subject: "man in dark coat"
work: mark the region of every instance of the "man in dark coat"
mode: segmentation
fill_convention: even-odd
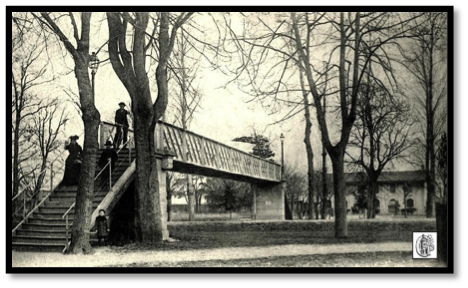
[[[104,245],[107,245],[107,240],[108,232],[110,231],[108,223],[107,218],[105,215],[105,211],[106,210],[102,209],[99,212],[99,216],[96,217],[95,224],[95,229],[97,232],[98,241],[98,245],[101,246],[101,240],[103,240]]]
[[[116,149],[118,149],[123,140],[124,145],[123,149],[124,148],[126,148],[126,144],[128,136],[128,128],[129,126],[127,118],[128,112],[124,107],[126,106],[125,103],[121,102],[119,103],[120,109],[116,110],[115,117],[115,122],[117,125],[117,131],[115,136],[114,147]],[[122,138],[122,129],[123,131],[123,139]]]
[[[115,164],[118,159],[118,156],[114,149],[112,149],[112,145],[111,141],[107,141],[105,145],[107,147],[106,148],[102,153],[98,163],[99,169],[100,167],[99,171],[103,169],[106,165],[108,162],[110,158],[111,161],[111,165],[110,169],[112,170],[115,168]],[[109,170],[109,166],[107,166],[101,174],[101,186],[105,184],[107,181],[110,175]]]

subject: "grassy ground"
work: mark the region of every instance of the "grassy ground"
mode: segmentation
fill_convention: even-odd
[[[173,263],[162,262],[134,263],[117,266],[112,267],[206,267],[442,267],[435,259],[417,260],[412,259],[412,252],[373,252],[371,253],[354,253],[338,254],[316,255],[284,256],[249,259],[227,260],[192,261]]]
[[[244,211],[242,212],[235,212],[231,213],[231,214],[227,212],[223,213],[197,213],[195,216],[195,221],[249,221],[251,218],[251,213],[248,211]],[[409,215],[406,217],[403,215],[377,215],[375,220],[390,221],[396,221],[415,220],[426,219],[424,215]],[[172,221],[189,221],[189,216],[187,212],[181,211],[172,212]],[[347,216],[348,220],[366,220],[356,215],[348,214]],[[296,216],[294,220],[299,220]]]
[[[195,216],[195,221],[235,221],[250,220],[251,216],[249,212],[235,212],[231,213],[197,213]],[[172,212],[172,221],[189,221],[189,216],[187,212]]]
[[[111,246],[112,249],[125,251],[150,250],[182,250],[205,249],[232,247],[246,247],[267,246],[296,244],[325,244],[360,243],[370,243],[390,241],[376,235],[373,237],[349,237],[345,239],[337,239],[332,236],[326,237],[311,237],[310,231],[256,231],[234,232],[187,232],[180,231],[171,233],[171,237],[180,241],[169,243],[166,242],[156,245],[149,246],[137,244],[132,244],[121,246]]]

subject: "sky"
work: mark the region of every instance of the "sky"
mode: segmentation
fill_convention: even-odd
[[[189,128],[193,132],[237,148],[250,152],[252,146],[230,141],[235,138],[252,134],[254,130],[258,133],[263,134],[271,139],[271,147],[276,155],[275,160],[280,164],[281,147],[279,138],[282,133],[285,137],[284,146],[286,165],[295,167],[304,174],[307,169],[304,136],[305,125],[303,112],[286,121],[272,125],[283,117],[290,109],[284,106],[276,114],[269,114],[258,101],[249,101],[253,97],[240,89],[236,82],[226,85],[235,75],[228,76],[210,67],[208,63],[202,59],[201,67],[197,73],[197,84],[199,91],[203,96],[199,107]],[[126,90],[107,60],[103,62],[100,66],[96,75],[95,82],[96,89],[95,93],[96,107],[100,112],[102,121],[113,121],[113,116],[119,102],[130,103],[130,99]],[[91,42],[90,52],[95,51],[102,47],[98,56],[100,60],[106,60],[107,56],[105,41],[107,40],[108,30],[104,13],[94,13],[92,19]],[[68,99],[64,92],[64,88],[76,94],[77,88],[76,79],[73,73],[69,73],[50,85],[50,89],[42,87],[40,91],[47,98],[52,90],[54,95],[64,99]],[[73,66],[70,55],[62,50],[64,57],[59,53],[53,53],[61,50],[52,47],[48,55],[52,59],[54,72],[59,74],[70,70]],[[83,128],[82,122],[73,104],[67,103],[68,107],[72,116],[65,129],[64,140],[70,135],[81,135]],[[321,166],[321,148],[320,134],[315,116],[314,109],[310,109],[313,123],[311,139],[314,151],[316,167]],[[214,32],[208,29],[214,29],[210,18],[204,15],[195,15],[197,24],[206,30],[207,41],[215,41]],[[232,16],[233,29],[239,32],[242,27],[239,17]],[[396,170],[415,169],[405,164],[400,164],[390,168]],[[154,76],[149,72],[151,86],[155,86]],[[329,163],[327,172],[331,172],[331,167]],[[153,88],[153,99],[157,93]],[[250,14],[249,18],[253,20],[254,14]],[[333,121],[328,125],[333,128]],[[232,67],[232,63],[224,64]],[[169,106],[167,113],[171,113]],[[321,51],[325,56],[327,52]],[[68,25],[65,21],[62,25]],[[271,24],[274,19],[270,18]],[[83,139],[78,142],[82,143]]]
[[[284,145],[286,165],[297,166],[299,170],[306,171],[304,136],[304,121],[302,112],[286,122],[270,125],[282,117],[288,110],[284,109],[278,113],[271,115],[256,101],[247,101],[253,98],[240,89],[235,82],[223,88],[233,76],[227,76],[211,68],[208,63],[204,62],[198,73],[197,85],[203,97],[188,130],[234,147],[250,152],[252,145],[230,141],[237,137],[251,135],[255,131],[268,137],[271,141],[271,147],[276,155],[274,160],[280,163],[281,147],[279,138],[282,132],[285,138]],[[70,119],[66,125],[63,137],[64,140],[73,134],[81,135],[83,131],[83,125],[75,105],[69,101],[70,97],[63,91],[67,90],[69,94],[77,94],[76,78],[71,70],[73,66],[70,55],[57,47],[49,47],[48,60],[53,63],[49,73],[56,73],[53,75],[63,75],[55,81],[38,89],[39,94],[46,98],[52,95],[64,100],[64,104],[70,112]],[[114,72],[108,60],[100,65],[95,78],[95,104],[101,115],[101,121],[113,121],[113,116],[119,102],[130,103],[130,98],[125,88]],[[94,14],[92,19],[91,42],[90,52],[95,51],[106,42],[108,29],[102,14]],[[313,129],[312,140],[316,148],[317,156],[321,151],[320,139],[316,125]],[[104,46],[98,56],[101,61],[107,59],[107,46]],[[154,85],[154,77],[150,76],[150,82]],[[77,141],[82,145],[83,137]],[[155,98],[156,93],[152,91]],[[64,76],[65,71],[69,71]]]

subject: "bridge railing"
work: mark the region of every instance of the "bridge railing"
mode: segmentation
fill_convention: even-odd
[[[164,149],[166,147],[176,154],[175,160],[226,172],[250,177],[278,182],[281,181],[281,166],[277,163],[260,158],[243,151],[213,140],[164,122],[160,121],[157,126],[156,137],[161,139],[156,139],[156,143],[160,143],[158,149]]]
[[[99,146],[101,149],[105,148],[105,144],[107,140],[111,140],[114,145],[115,140],[115,136],[117,131],[117,128],[119,125],[112,123],[104,121],[100,123],[99,130]],[[134,139],[134,133],[133,129],[128,128],[128,139]],[[134,148],[135,141],[132,141],[127,144],[128,149],[129,148]],[[123,128],[122,131],[121,137],[123,137]],[[124,139],[121,142],[123,146],[124,140]]]

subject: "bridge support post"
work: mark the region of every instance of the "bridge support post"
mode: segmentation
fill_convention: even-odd
[[[256,185],[252,184],[251,184],[252,202],[251,220],[256,220],[257,215],[256,198]]]
[[[168,240],[169,238],[169,232],[167,228],[167,204],[166,175],[167,171],[164,169],[165,163],[164,164],[165,160],[164,158],[159,158],[159,156],[156,160],[157,164],[159,185],[159,190],[161,213],[161,220],[162,226],[163,240]]]
[[[256,210],[254,215],[256,220],[285,220],[285,201],[284,203],[285,188],[286,186],[284,182],[277,184],[253,184],[253,189],[255,192],[255,204]]]

